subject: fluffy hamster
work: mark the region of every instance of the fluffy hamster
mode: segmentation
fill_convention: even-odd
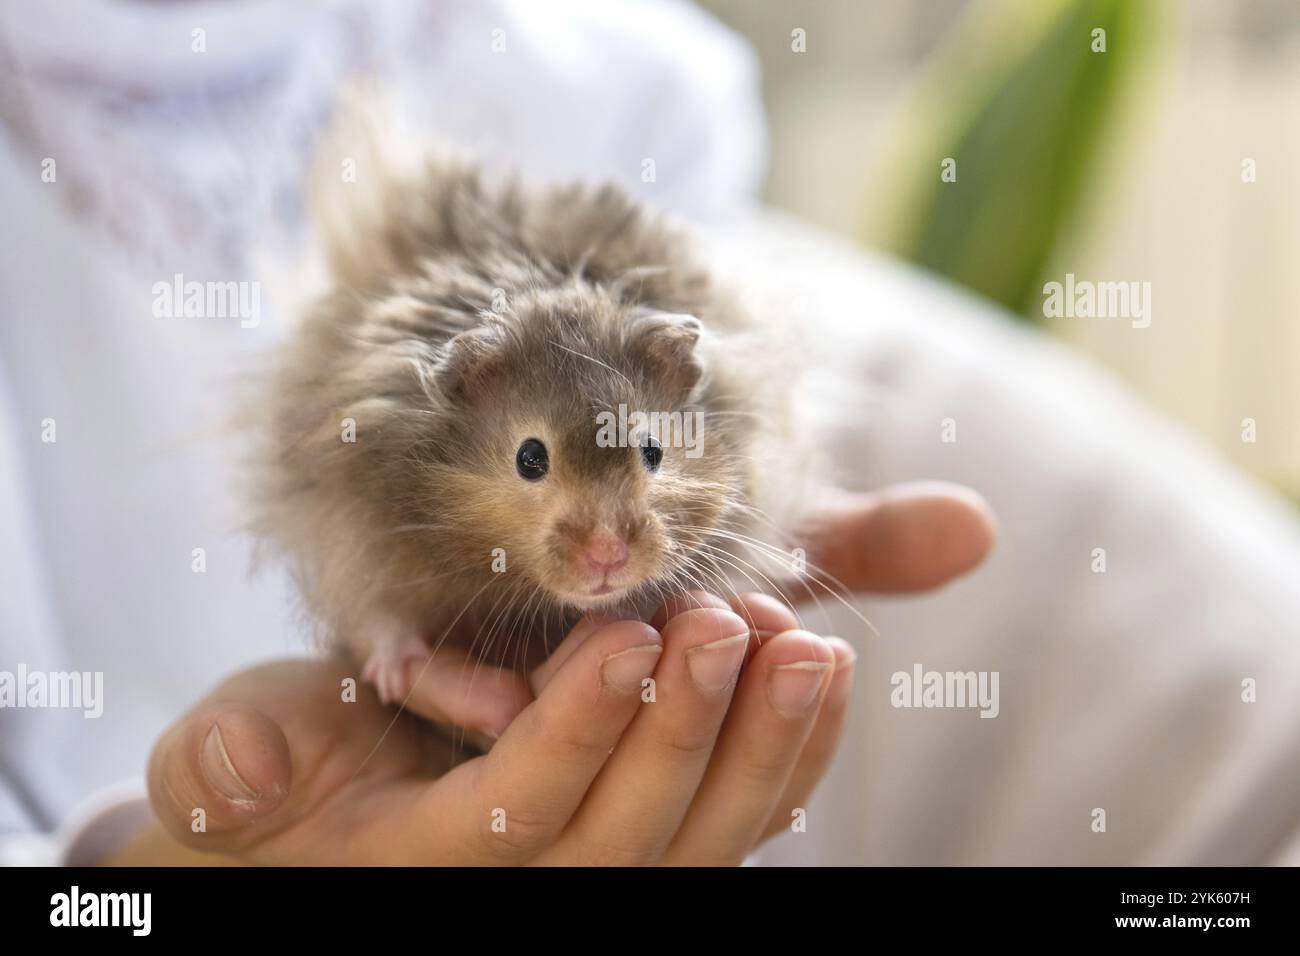
[[[527,189],[513,180],[495,183],[464,160],[431,160],[414,177],[383,182],[362,215],[336,220],[326,238],[329,290],[308,308],[282,350],[262,403],[256,512],[259,530],[292,561],[309,610],[331,640],[351,647],[385,700],[402,700],[409,690],[403,662],[437,644],[454,627],[484,657],[515,661],[556,636],[568,619],[603,604],[644,608],[687,586],[728,591],[731,577],[764,587],[756,556],[740,558],[738,535],[774,539],[764,499],[793,485],[792,473],[805,458],[787,421],[790,372],[777,345],[695,256],[686,235],[612,186]]]

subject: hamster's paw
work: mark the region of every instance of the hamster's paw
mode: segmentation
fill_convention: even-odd
[[[417,676],[410,667],[413,662],[426,660],[430,651],[423,641],[414,636],[389,633],[375,643],[362,669],[362,678],[373,685],[383,703],[401,705],[406,699]]]

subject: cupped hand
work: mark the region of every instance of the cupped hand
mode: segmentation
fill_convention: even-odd
[[[342,661],[290,661],[261,666],[234,676],[165,733],[154,749],[149,774],[151,801],[170,842],[239,862],[278,864],[728,864],[740,862],[765,836],[784,828],[824,771],[842,727],[851,687],[853,655],[846,643],[795,629],[790,610],[759,594],[738,598],[729,605],[713,595],[693,594],[675,601],[650,623],[586,618],[534,677],[537,692],[488,753],[448,769],[453,756],[424,723],[382,706],[367,688],[359,688],[354,701],[343,691],[354,669]],[[120,862],[160,861],[129,850]],[[157,848],[157,835],[140,841]]]

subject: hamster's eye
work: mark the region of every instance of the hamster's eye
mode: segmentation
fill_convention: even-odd
[[[663,451],[660,441],[652,435],[642,437],[641,448],[641,455],[644,465],[652,472],[657,471],[662,461]]]
[[[516,459],[517,470],[521,477],[530,481],[536,481],[542,479],[546,474],[549,468],[549,457],[546,447],[541,441],[534,438],[529,438],[522,443],[517,452]]]

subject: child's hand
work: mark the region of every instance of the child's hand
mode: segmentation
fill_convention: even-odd
[[[791,612],[761,596],[736,605],[740,616],[715,597],[700,594],[660,613],[661,632],[639,621],[584,622],[535,676],[538,691],[489,752],[441,775],[450,754],[429,753],[430,735],[387,708],[364,686],[356,703],[342,700],[341,685],[352,669],[342,662],[301,660],[262,666],[233,677],[160,738],[150,762],[151,800],[160,822],[115,857],[116,863],[181,863],[189,850],[216,852],[235,862],[285,864],[738,863],[767,835],[786,826],[824,771],[841,730],[851,688],[853,654],[845,643],[794,630]],[[751,630],[772,634],[759,649]]]

